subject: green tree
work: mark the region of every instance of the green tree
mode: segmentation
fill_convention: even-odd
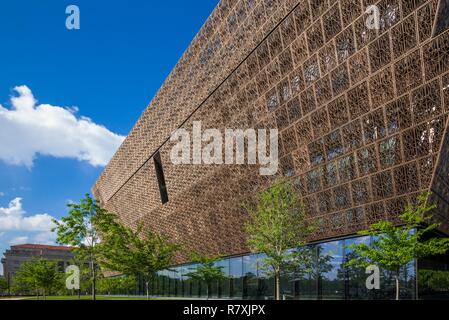
[[[102,294],[110,295],[116,292],[118,288],[119,283],[117,278],[114,278],[104,277],[98,279],[97,287],[98,291]]]
[[[96,301],[96,290],[97,268],[98,265],[97,260],[99,254],[98,250],[99,236],[97,227],[98,222],[107,211],[103,209],[98,205],[96,200],[92,199],[88,193],[85,198],[81,200],[79,204],[75,203],[68,204],[69,212],[67,216],[62,218],[60,222],[56,220],[53,221],[57,226],[53,229],[57,231],[57,243],[68,245],[76,247],[74,250],[79,260],[87,261],[89,265],[90,271],[92,290],[92,299]]]
[[[33,259],[22,264],[20,268],[14,276],[13,281],[16,288],[26,288],[29,290],[35,290],[38,297],[41,291],[44,298],[54,290],[60,289],[62,285],[63,274],[58,271],[57,264],[58,263],[38,258],[37,259]]]
[[[192,257],[191,261],[197,264],[196,268],[191,272],[187,273],[186,276],[191,279],[206,283],[206,295],[208,300],[209,296],[210,288],[213,282],[217,282],[226,279],[226,276],[222,269],[225,267],[221,266],[217,266],[216,262],[221,259],[221,256],[202,256],[195,253]]]
[[[80,289],[75,292],[75,288],[68,293],[71,295],[78,295],[78,299],[81,299],[81,294],[91,293],[92,289],[92,278],[91,267],[89,262],[87,258],[82,254],[76,254],[71,261],[70,264],[78,267],[80,272],[79,271],[80,282],[79,280]],[[96,282],[98,282],[98,278],[101,278],[101,272],[96,272],[97,276],[96,277]],[[65,274],[67,279],[71,274]],[[98,250],[98,248],[95,249]]]
[[[412,261],[429,256],[443,254],[449,250],[449,238],[426,237],[431,236],[431,232],[438,228],[440,224],[432,222],[432,217],[429,213],[437,207],[428,203],[430,193],[424,193],[417,198],[416,204],[408,205],[400,217],[402,223],[398,226],[389,221],[381,221],[373,224],[366,230],[359,232],[360,235],[373,237],[371,244],[355,244],[348,246],[356,255],[345,264],[348,266],[357,265],[362,267],[366,267],[370,265],[375,265],[394,274],[396,289],[396,300],[399,300],[400,292],[400,274],[401,270]]]
[[[119,223],[118,218],[115,214],[109,213],[104,215],[99,228],[101,230],[102,240],[100,247],[101,258],[100,263],[107,270],[119,272],[125,275],[132,276],[141,276],[145,283],[147,299],[149,299],[150,284],[154,279],[157,272],[169,268],[172,264],[175,253],[180,249],[179,245],[171,243],[168,237],[164,236],[149,229],[144,229],[142,223],[134,230]]]
[[[281,273],[285,272],[293,265],[298,273],[299,268],[306,265],[305,262],[310,260],[306,250],[300,247],[305,245],[308,237],[315,228],[307,222],[303,204],[298,197],[290,182],[286,180],[278,180],[267,190],[257,194],[257,204],[246,206],[250,216],[249,222],[245,224],[245,228],[248,235],[248,244],[253,252],[262,253],[266,256],[260,259],[261,265],[267,276],[274,276],[275,280],[275,299],[280,300],[280,279]]]
[[[117,276],[113,277],[104,277],[99,279],[98,284],[98,290],[103,294],[109,295],[114,294],[125,294],[129,295],[129,294],[136,286],[137,282],[135,276]]]
[[[126,293],[128,295],[133,292],[135,293],[136,287],[138,282],[136,277],[131,275],[124,275],[126,276],[119,277],[118,280],[118,289],[120,293],[124,294]]]
[[[0,294],[3,294],[7,292],[8,290],[8,284],[7,280],[3,277],[0,277]]]
[[[419,280],[420,292],[439,293],[445,293],[449,292],[449,272],[442,270],[436,270],[420,269],[418,277]]]

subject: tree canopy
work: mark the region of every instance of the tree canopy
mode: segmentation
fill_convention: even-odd
[[[126,275],[135,276],[140,275],[144,280],[146,285],[147,297],[149,294],[149,284],[154,278],[157,272],[168,268],[172,265],[174,255],[180,248],[180,246],[171,242],[169,238],[146,228],[141,224],[134,230],[118,222],[118,217],[114,214],[109,213],[103,216],[100,231],[101,229],[102,240],[100,247],[101,257],[100,262],[102,266],[108,270],[120,272]]]
[[[399,274],[402,268],[416,259],[434,255],[443,254],[449,250],[449,238],[440,238],[430,234],[437,229],[440,224],[433,222],[430,212],[437,207],[429,203],[429,192],[418,196],[416,203],[408,205],[400,217],[401,222],[399,226],[390,221],[381,221],[373,224],[366,230],[359,232],[359,235],[366,236],[371,236],[372,240],[370,244],[361,243],[347,246],[354,251],[354,255],[345,265],[350,266],[355,265],[365,267],[371,265],[375,265],[382,269],[390,271],[394,273],[396,281],[396,299],[399,299]]]
[[[13,278],[15,288],[20,288],[25,291],[34,291],[38,294],[41,292],[44,297],[54,290],[59,289],[62,287],[64,277],[63,273],[58,271],[56,262],[46,260],[39,258],[35,258],[31,260],[24,262]]]
[[[295,265],[296,270],[309,259],[310,255],[308,251],[304,246],[309,236],[314,229],[313,225],[308,223],[303,204],[300,200],[290,181],[282,179],[275,182],[271,187],[264,191],[257,194],[256,205],[246,205],[250,217],[249,222],[244,226],[248,235],[248,243],[252,251],[258,253],[263,253],[266,257],[261,259],[261,268],[265,269],[265,274],[274,276],[276,280],[276,299],[280,299],[280,286],[279,279],[282,271],[287,270],[290,266]]]
[[[106,214],[107,216],[107,211],[99,206],[96,200],[92,199],[90,195],[86,193],[85,198],[81,199],[80,203],[71,203],[67,205],[69,209],[68,215],[62,218],[61,221],[53,220],[56,226],[53,230],[57,232],[57,242],[61,244],[73,246],[77,255],[77,259],[83,261],[87,261],[90,267],[92,290],[92,296],[95,301],[96,297],[96,284],[98,263],[97,261],[99,253],[98,246],[100,238],[98,227]]]

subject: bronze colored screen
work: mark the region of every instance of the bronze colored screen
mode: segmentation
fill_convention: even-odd
[[[442,145],[449,108],[449,32],[444,30],[432,38],[438,1],[412,0],[239,0],[225,0],[220,2],[96,183],[92,191],[104,207],[120,215],[123,223],[134,227],[141,221],[155,230],[170,236],[186,248],[176,262],[187,262],[189,250],[230,255],[248,252],[242,226],[248,217],[242,205],[276,178],[260,176],[258,167],[253,165],[173,165],[170,160],[170,134],[178,128],[191,129],[193,121],[202,121],[203,128],[278,128],[280,132],[280,175],[290,176],[304,200],[309,217],[319,222],[320,230],[314,234],[314,240],[353,234],[380,219],[396,220],[403,207],[423,191],[431,189],[439,206],[436,216],[443,222],[443,230],[449,230],[447,144]],[[160,154],[169,201],[163,205],[152,156]],[[379,29],[367,29],[365,7],[376,3],[380,13]]]

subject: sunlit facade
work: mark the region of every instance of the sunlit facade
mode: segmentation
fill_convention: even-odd
[[[135,227],[141,223],[183,245],[183,250],[175,258],[178,272],[159,274],[154,294],[180,296],[204,296],[204,286],[184,279],[192,251],[207,255],[218,254],[231,257],[222,261],[230,279],[212,290],[215,296],[238,298],[269,298],[273,296],[270,280],[262,276],[249,253],[244,226],[249,217],[241,203],[253,200],[256,193],[265,190],[280,176],[290,179],[304,203],[307,217],[319,226],[309,242],[316,244],[317,258],[333,249],[330,271],[306,280],[286,277],[283,281],[283,294],[286,298],[319,299],[381,298],[390,296],[392,291],[389,275],[384,275],[382,291],[368,292],[363,291],[361,279],[350,277],[351,272],[341,267],[346,254],[345,243],[351,240],[331,240],[350,238],[373,223],[384,220],[400,223],[399,214],[423,192],[431,191],[438,208],[433,214],[441,224],[441,233],[449,234],[449,136],[446,132],[449,112],[449,61],[448,0],[221,0],[100,177],[92,190],[103,207],[118,214],[125,225]],[[201,121],[204,129],[247,128],[279,129],[280,167],[276,176],[260,176],[258,165],[180,165],[172,163],[170,138],[175,129],[189,129],[195,121]],[[419,298],[419,269],[449,271],[445,258],[420,262],[404,271],[403,298]],[[380,15],[378,29],[366,25],[368,5],[376,5]],[[449,291],[449,288],[428,288],[425,294]]]

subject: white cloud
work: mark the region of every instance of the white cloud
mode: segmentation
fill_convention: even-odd
[[[28,216],[26,216],[26,212],[23,210],[21,198],[16,198],[9,203],[8,207],[0,207],[0,231],[21,231],[32,232],[37,233],[36,237],[41,234],[51,233],[51,230],[54,226],[53,219],[54,218],[47,214],[39,214]]]
[[[10,240],[9,243],[10,245],[14,245],[25,244],[27,243],[29,238],[26,236],[18,236],[20,237],[16,237]]]
[[[56,234],[50,230],[54,227],[51,216],[47,214],[28,215],[23,208],[21,198],[15,198],[5,207],[0,207],[0,256],[11,245],[15,245],[28,243],[43,244],[55,244],[56,240]],[[2,273],[2,266],[0,263],[0,273]]]
[[[48,231],[43,231],[45,232],[40,232],[34,235],[31,242],[41,244],[49,244],[47,245],[55,244],[56,238],[56,236],[54,232]]]
[[[106,128],[95,123],[89,118],[75,116],[78,109],[73,107],[67,108],[45,104],[38,104],[31,91],[26,85],[13,88],[18,95],[11,97],[11,108],[9,109],[0,105],[0,160],[13,165],[24,165],[31,168],[34,160],[38,154],[62,158],[72,158],[82,161],[86,161],[95,166],[105,166],[125,138],[110,131]]]
[[[16,198],[4,207],[0,207],[0,256],[8,249],[10,245],[25,244],[25,243],[44,244],[54,245],[56,241],[56,234],[51,231],[54,226],[53,221],[53,217],[47,214],[41,214],[29,215],[23,208],[21,198]],[[0,263],[0,275],[2,272],[2,266]]]

